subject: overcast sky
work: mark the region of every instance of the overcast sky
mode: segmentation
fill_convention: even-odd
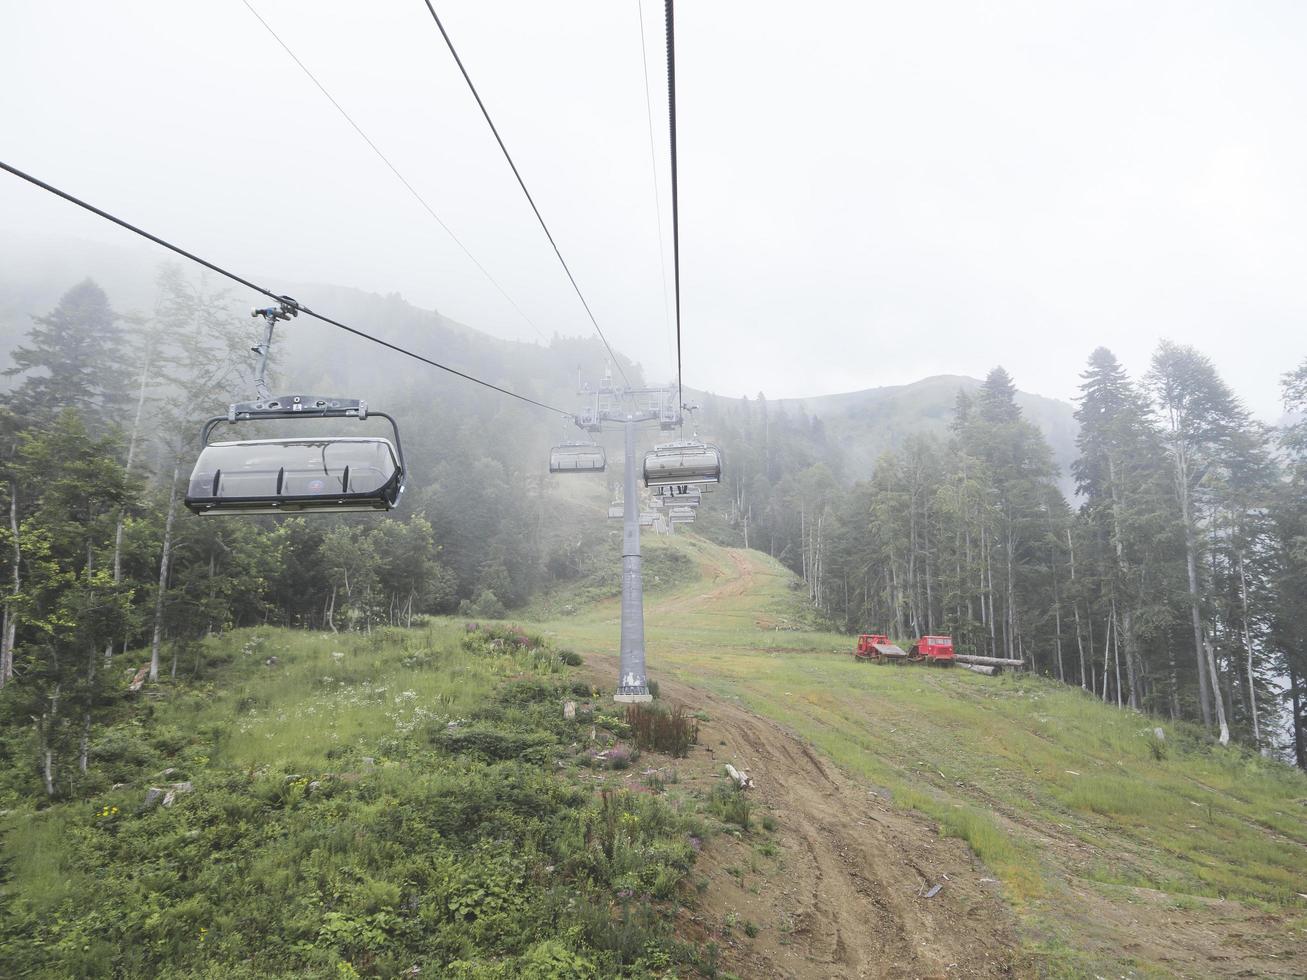
[[[1139,374],[1160,337],[1192,343],[1213,357],[1228,381],[1261,417],[1278,416],[1277,377],[1307,356],[1307,3],[1279,2],[793,3],[683,0],[677,11],[685,383],[729,395],[811,396],[1006,365],[1022,389],[1070,399],[1089,350],[1105,343]],[[526,339],[589,332],[589,325],[420,0],[250,0],[520,307],[524,319],[414,200],[239,0],[0,1],[0,158],[250,276],[271,282],[326,281],[402,296],[497,335]],[[609,339],[661,379],[673,370],[659,249],[659,218],[671,259],[662,4],[644,0],[661,214],[656,210],[637,0],[554,2],[438,0],[436,6]],[[0,228],[125,242],[125,234],[4,174],[0,184]]]

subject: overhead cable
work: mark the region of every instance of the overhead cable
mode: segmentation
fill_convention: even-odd
[[[639,22],[647,124],[649,139],[651,170],[655,204],[655,216],[660,256],[661,284],[669,359],[673,358],[671,332],[671,316],[669,308],[667,274],[663,228],[661,216],[661,199],[657,171],[657,163],[649,86],[647,47],[644,25],[643,0],[638,0],[637,13]]]
[[[681,286],[679,256],[679,212],[678,189],[676,101],[674,23],[673,0],[665,0],[670,143],[670,159],[673,253],[675,292],[675,305],[678,405],[683,406],[682,381],[681,305]]]
[[[454,46],[450,37],[430,0],[423,0],[431,15],[513,173],[589,318],[628,387],[633,387],[620,361],[609,343],[564,258],[541,213],[527,187],[501,136]]]
[[[541,338],[547,345],[551,341],[490,273],[367,134],[362,129],[280,36],[247,0],[242,0],[245,6],[311,81],[402,184],[412,196],[441,227],[451,239],[522,318]]]
[[[94,214],[268,298],[294,306],[298,311],[327,324],[483,387],[546,410],[570,417],[571,413],[486,381],[312,310],[304,305],[278,294],[124,220],[0,160],[0,168],[89,212]]]

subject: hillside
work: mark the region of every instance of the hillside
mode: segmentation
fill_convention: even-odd
[[[827,975],[854,976],[880,967],[852,938],[883,920],[912,931],[934,906],[919,897],[898,910],[873,886],[886,883],[892,865],[908,860],[920,886],[943,885],[934,902],[954,894],[955,914],[965,919],[999,902],[1014,910],[1018,972],[1048,975],[1302,975],[1307,966],[1302,940],[1307,927],[1307,779],[1299,771],[1239,749],[1221,749],[1197,728],[1108,708],[1075,690],[1029,675],[986,678],[968,672],[869,666],[852,661],[850,637],[804,630],[791,573],[758,552],[719,548],[687,535],[670,545],[696,558],[702,578],[649,604],[647,621],[650,673],[691,700],[709,695],[708,714],[769,720],[775,729],[737,728],[717,753],[751,769],[764,805],[774,805],[795,867],[808,862],[807,849],[836,840],[840,861],[821,876],[809,897],[779,881],[762,898],[774,923],[792,921],[806,903],[822,923],[802,940],[811,957],[833,956]],[[616,638],[615,606],[610,602],[585,615],[545,624],[560,640],[594,657],[608,657]],[[964,839],[984,865],[957,872],[946,838]],[[907,830],[888,816],[905,813],[927,818],[916,839],[898,839]],[[803,777],[814,774],[817,788],[796,794]],[[743,889],[724,889],[731,899],[745,901]],[[791,823],[795,807],[812,809]],[[849,891],[862,897],[846,908]]]
[[[869,477],[879,456],[887,450],[900,449],[908,436],[924,433],[946,438],[954,411],[956,396],[960,390],[975,396],[982,381],[967,376],[939,375],[906,384],[831,395],[794,399],[778,399],[772,402],[790,412],[802,410],[823,420],[827,439],[839,444],[845,453],[846,475],[853,480]],[[1076,454],[1074,408],[1070,403],[1019,391],[1016,400],[1026,418],[1038,426],[1054,451],[1054,457],[1062,473],[1064,492],[1070,492],[1069,467]]]
[[[632,733],[603,693],[615,673],[616,599],[554,594],[540,603],[549,619],[521,634],[438,619],[421,628],[339,636],[258,628],[212,639],[180,665],[179,679],[122,702],[92,748],[92,796],[35,811],[12,793],[0,821],[0,956],[21,976],[391,976],[418,965],[425,975],[847,977],[871,975],[1060,976],[1303,975],[1307,926],[1307,778],[1286,766],[1213,743],[1196,729],[1114,710],[1044,679],[855,664],[849,637],[808,630],[791,574],[763,555],[684,536],[649,541],[650,565],[674,577],[647,601],[648,661],[665,704],[683,704],[698,724],[698,744],[681,760],[650,749],[630,761]],[[748,768],[757,786],[741,796],[723,782],[724,762]],[[171,807],[146,801],[149,786],[179,787]],[[9,759],[8,786],[26,770]],[[560,708],[569,698],[580,706],[573,721]],[[567,667],[571,646],[586,664]]]

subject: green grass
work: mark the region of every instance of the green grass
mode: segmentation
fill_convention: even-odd
[[[660,545],[684,550],[700,567],[701,576],[670,596],[647,604],[648,665],[653,676],[668,675],[736,699],[800,735],[847,771],[891,792],[894,803],[934,818],[943,833],[963,839],[1004,883],[1007,895],[1036,933],[1049,921],[1075,946],[1075,909],[1061,909],[1067,879],[1117,882],[1163,890],[1177,900],[1225,898],[1282,911],[1301,907],[1307,872],[1307,777],[1290,767],[1235,747],[1221,748],[1199,729],[1108,707],[1077,690],[1026,674],[985,677],[965,671],[857,663],[851,656],[853,637],[775,627],[803,620],[791,573],[758,552],[737,552],[752,570],[752,585],[741,594],[727,585],[737,573],[731,554],[700,539],[684,537]],[[616,607],[611,604],[542,627],[578,650],[607,654],[616,644]],[[1156,725],[1165,728],[1165,746],[1159,753],[1151,732]]]
[[[580,765],[587,781],[615,778],[570,745],[588,739],[589,718],[563,726],[560,702],[571,681],[563,657],[548,650],[489,650],[456,620],[437,620],[419,630],[359,636],[252,630],[210,642],[205,656],[219,668],[203,683],[166,688],[97,737],[96,762],[104,787],[94,798],[38,811],[24,805],[0,820],[0,961],[59,963],[32,976],[95,975],[116,956],[154,956],[177,976],[306,975],[385,974],[415,948],[436,975],[495,977],[575,956],[578,974],[633,971],[649,936],[659,940],[657,903],[673,894],[688,868],[684,825],[673,818],[689,794],[672,780],[616,802],[573,786]],[[1161,905],[1183,915],[1221,897],[1280,917],[1286,942],[1307,931],[1307,781],[1303,774],[1235,747],[1220,748],[1201,730],[1107,707],[1081,692],[1034,677],[855,663],[850,637],[813,630],[790,572],[756,552],[732,553],[688,534],[647,543],[656,567],[672,571],[647,601],[646,628],[650,671],[730,697],[793,731],[843,768],[966,843],[1001,881],[1022,925],[1026,953],[1048,977],[1116,972],[1165,976],[1167,966],[1138,959],[1109,920],[1087,928],[1077,896],[1090,894],[1133,918],[1138,887],[1159,890]],[[616,597],[582,581],[541,603],[538,629],[554,644],[615,661],[619,613]],[[494,928],[437,916],[404,943],[412,881],[453,908],[468,888],[510,903]],[[196,793],[168,812],[136,813],[144,785],[166,765],[196,783]],[[787,815],[738,813],[724,795],[703,804],[718,822],[771,830]],[[520,881],[495,842],[506,842],[531,871]],[[601,697],[599,721],[622,733],[625,720]],[[313,798],[307,783],[334,773],[333,793]],[[650,897],[651,905],[611,903],[627,892]],[[265,972],[240,973],[255,953]],[[506,798],[494,788],[506,778],[515,788]],[[752,576],[742,589],[737,562]],[[1165,728],[1164,749],[1151,734]]]
[[[209,678],[197,684],[164,685],[120,710],[117,722],[97,735],[92,766],[110,770],[126,784],[37,811],[29,802],[0,817],[0,974],[37,977],[393,977],[419,965],[424,975],[474,978],[646,976],[660,964],[694,965],[701,951],[672,937],[669,921],[706,827],[688,793],[665,787],[661,795],[633,792],[585,767],[592,726],[607,742],[625,723],[606,699],[568,721],[561,706],[592,694],[553,649],[507,627],[470,633],[446,620],[420,630],[336,636],[259,628],[208,641]],[[169,808],[142,806],[146,787],[185,780],[194,785]]]

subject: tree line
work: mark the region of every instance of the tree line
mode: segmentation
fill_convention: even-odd
[[[74,794],[93,756],[96,721],[117,702],[133,672],[144,665],[149,679],[200,672],[201,639],[221,630],[260,623],[338,630],[409,624],[423,614],[462,612],[494,617],[523,604],[546,580],[583,576],[606,528],[594,522],[570,522],[546,493],[542,428],[505,415],[502,401],[476,397],[439,378],[390,382],[386,407],[401,420],[410,468],[409,489],[396,515],[316,515],[312,518],[195,518],[182,506],[203,420],[252,395],[250,347],[261,338],[247,311],[235,311],[232,296],[167,265],[159,273],[155,308],[147,314],[121,314],[101,287],[89,280],[73,286],[47,314],[35,317],[25,341],[11,352],[11,389],[0,398],[0,731],[0,764],[32,765],[50,798]],[[311,388],[336,389],[334,380],[310,369]],[[279,372],[301,386],[305,359],[295,358],[301,370]]]
[[[763,397],[718,410],[712,420],[732,462],[724,480],[730,509],[718,537],[774,554],[802,576],[812,603],[842,630],[887,632],[899,638],[946,632],[967,652],[1023,660],[1032,669],[1079,687],[1108,704],[1200,721],[1225,742],[1234,737],[1259,749],[1287,753],[1306,769],[1304,680],[1307,663],[1307,426],[1302,414],[1276,431],[1253,420],[1207,357],[1190,347],[1163,342],[1143,378],[1131,379],[1111,352],[1099,347],[1088,359],[1077,399],[1078,455],[1072,467],[1077,499],[1069,503],[1059,488],[1052,450],[1017,405],[1013,380],[995,367],[974,397],[959,390],[947,439],[917,434],[880,458],[870,479],[848,484],[839,448],[828,444],[819,419],[774,410]],[[1307,412],[1306,361],[1282,381],[1288,412]]]

